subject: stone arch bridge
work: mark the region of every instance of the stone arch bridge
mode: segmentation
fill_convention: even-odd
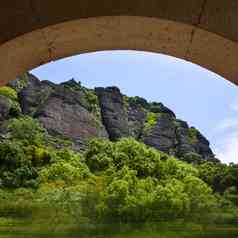
[[[238,29],[237,25],[238,19],[238,0],[67,0],[1,0],[0,5],[0,69],[1,75],[0,84],[3,85],[22,73],[42,64],[65,57],[74,55],[79,53],[106,50],[126,49],[141,50],[162,53],[181,58],[200,65],[223,76],[234,83],[238,84]]]

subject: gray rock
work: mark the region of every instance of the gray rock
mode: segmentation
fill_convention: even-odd
[[[96,88],[95,90],[99,100],[99,104],[101,109],[102,121],[108,133],[111,140],[116,140],[122,137],[128,137],[129,135],[128,119],[126,111],[123,102],[123,97],[120,91],[117,87],[109,87],[107,88]]]
[[[176,116],[173,111],[166,107],[161,103],[156,102],[152,102],[151,104],[150,102],[150,111],[154,113],[164,113],[168,114],[172,117],[176,117]]]
[[[196,150],[194,146],[193,140],[192,140],[188,125],[187,124],[186,122],[179,121],[176,128],[176,133],[177,143],[178,141],[176,148],[176,156],[181,157],[189,152],[197,153],[196,152]]]
[[[0,123],[5,120],[8,119],[8,116],[10,112],[11,108],[11,101],[6,97],[2,95],[0,95]]]
[[[198,130],[197,132],[197,144],[196,142],[195,146],[197,153],[201,155],[204,159],[208,160],[214,157],[214,155],[210,147],[210,143],[209,142]]]
[[[65,102],[70,105],[71,104],[78,104],[85,108],[85,109],[90,110],[91,108],[91,106],[86,97],[83,91],[75,90],[74,89],[64,85],[57,85],[51,93],[51,95],[55,97],[60,98]]]
[[[142,136],[144,124],[146,120],[146,113],[145,111],[140,104],[130,104],[129,102],[128,111],[127,109],[128,117],[128,122],[129,132],[130,136],[136,138],[134,139],[138,139]]]
[[[35,76],[27,72],[28,73],[24,73],[24,74],[19,76],[14,80],[7,84],[9,85],[6,85],[12,88],[18,93],[25,87],[28,85],[29,81],[36,79],[38,79]]]
[[[153,147],[167,153],[172,153],[175,147],[177,142],[176,139],[176,127],[173,121],[173,119],[169,114],[165,113],[159,115],[157,121],[156,125],[152,126],[149,130],[144,132],[142,139],[145,144]]]
[[[61,85],[62,85],[67,88],[74,90],[80,90],[81,92],[82,88],[81,83],[76,81],[77,80],[72,79],[70,80],[69,80],[60,84]]]
[[[177,125],[176,131],[176,135],[178,143],[176,147],[176,156],[179,157],[189,157],[186,155],[193,153],[199,155],[203,159],[207,159],[214,156],[209,144],[208,140],[197,130],[194,128],[189,128],[186,122],[180,121],[177,120],[176,126]],[[194,131],[193,132],[193,133],[190,132]]]
[[[19,100],[23,114],[25,114],[33,116],[40,106],[44,104],[44,102],[48,99],[49,95],[53,92],[53,87],[46,83],[42,83],[40,80],[35,77],[34,77],[29,80],[27,84],[18,94]]]
[[[101,122],[96,119],[94,115],[81,105],[80,99],[75,96],[79,95],[77,93],[73,94],[68,90],[64,88],[63,92],[61,87],[49,97],[37,112],[35,115],[51,135],[58,136],[68,139],[72,140],[78,146],[75,148],[80,149],[84,148],[88,141],[89,140],[96,137],[108,137],[107,133],[104,127]]]

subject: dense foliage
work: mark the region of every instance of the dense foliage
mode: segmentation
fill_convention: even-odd
[[[79,220],[85,217],[93,222],[151,222],[165,220],[174,220],[180,218],[187,220],[206,220],[208,216],[210,222],[220,216],[225,211],[235,210],[238,203],[238,193],[237,186],[238,166],[233,164],[227,165],[219,163],[206,162],[194,165],[188,164],[130,138],[125,138],[113,143],[104,139],[95,139],[90,142],[86,151],[80,154],[66,148],[56,149],[50,137],[37,120],[27,117],[21,117],[9,121],[6,133],[0,144],[0,212],[14,211],[22,215],[40,206],[47,207],[51,210],[48,215],[52,213],[52,209],[58,213],[60,208],[60,217],[70,216]],[[215,210],[216,216],[212,216]]]
[[[5,98],[9,100],[10,107],[9,116],[16,117],[18,117],[19,116],[21,112],[21,108],[18,101],[18,97],[17,93],[13,88],[6,86],[2,87],[0,87],[0,95],[4,96]]]
[[[197,166],[199,170],[199,174],[200,178],[210,185],[213,189],[215,191],[220,193],[224,193],[226,190],[230,190],[232,188],[236,190],[236,194],[238,191],[238,165],[232,163],[228,165],[220,163],[204,162]]]
[[[17,100],[17,92],[13,89],[9,87],[5,86],[4,87],[0,87],[0,95],[6,96],[6,97],[11,99],[13,100]]]

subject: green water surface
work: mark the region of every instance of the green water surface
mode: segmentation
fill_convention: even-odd
[[[85,223],[73,224],[67,223],[63,224],[57,223],[57,216],[54,221],[49,222],[39,221],[32,221],[31,219],[7,218],[2,217],[0,220],[0,237],[3,238],[238,238],[238,224],[225,224],[209,225],[189,223],[185,223],[180,221],[172,222],[149,223],[145,224],[89,224]]]

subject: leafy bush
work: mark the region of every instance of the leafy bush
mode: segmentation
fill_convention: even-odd
[[[144,132],[147,133],[152,127],[156,125],[158,118],[160,114],[158,113],[151,112],[147,112],[147,116],[146,121],[144,125]]]
[[[227,188],[232,187],[236,187],[238,190],[238,165],[232,164],[229,165],[223,164],[219,162],[214,163],[212,162],[205,162],[200,165],[197,166],[197,167],[199,171],[199,177],[204,181],[210,185],[216,192],[223,193]]]
[[[185,163],[156,150],[149,148],[143,144],[138,142],[133,139],[123,139],[115,143],[104,140],[96,140],[92,141],[87,152],[85,154],[86,162],[91,170],[103,179],[101,182],[98,202],[93,213],[96,213],[98,219],[110,221],[115,220],[119,220],[125,222],[136,221],[141,222],[168,219],[175,219],[181,217],[202,216],[208,213],[215,207],[216,199],[212,194],[212,189],[198,177],[198,170],[191,165]],[[95,196],[90,195],[93,199]]]
[[[193,176],[186,176],[183,180],[174,178],[171,179],[161,180],[151,177],[144,178],[142,179],[137,177],[137,172],[125,166],[120,170],[114,173],[107,179],[100,196],[99,202],[96,207],[96,211],[98,215],[99,220],[130,222],[136,222],[155,221],[169,219],[175,219],[180,217],[187,218],[198,216],[200,217],[210,212],[214,209],[216,201],[211,189],[202,181],[198,178]]]
[[[201,163],[202,159],[202,156],[194,152],[189,152],[184,155],[183,156],[182,160],[188,163],[192,163],[197,164]]]
[[[148,109],[149,111],[150,107],[150,106],[148,102],[143,98],[137,96],[133,97],[128,97],[124,99],[129,102],[127,103],[130,105],[141,105],[144,109]]]
[[[0,87],[0,95],[4,95],[5,96],[12,100],[16,101],[18,97],[17,94],[17,92],[13,89],[7,86],[3,86],[5,87]]]
[[[150,147],[131,138],[125,138],[113,143],[105,139],[96,139],[92,140],[83,155],[70,150],[56,150],[43,144],[47,139],[46,133],[35,120],[29,120],[29,124],[33,124],[33,134],[26,124],[27,118],[22,118],[15,121],[10,129],[11,140],[0,144],[0,185],[4,188],[26,188],[35,190],[36,201],[41,201],[57,210],[63,206],[62,213],[70,213],[78,219],[84,217],[94,222],[144,222],[179,219],[200,220],[208,217],[211,221],[210,214],[214,211],[226,207],[231,207],[237,204],[237,187],[225,189],[235,184],[237,177],[237,165],[225,165],[208,162],[194,166],[186,163]],[[214,195],[212,188],[208,184],[215,188],[219,188],[224,195]],[[14,133],[13,128],[18,128]],[[22,131],[27,133],[21,135]]]
[[[90,169],[94,172],[104,171],[112,167],[119,169],[123,167],[123,166],[127,166],[131,169],[136,169],[138,172],[138,176],[147,176],[156,174],[160,165],[160,158],[166,158],[167,156],[166,154],[158,152],[155,149],[149,148],[143,144],[138,142],[133,139],[127,139],[125,138],[115,143],[102,139],[92,140],[87,151],[85,154],[86,162]]]
[[[114,150],[113,147],[113,143],[103,139],[97,140],[99,139],[95,139],[90,142],[87,150],[85,154],[85,157],[86,163],[92,172],[103,171],[104,171],[110,167],[111,165],[112,167],[112,159]]]
[[[238,189],[237,191],[236,187],[229,187],[229,188],[225,190],[224,194],[224,198],[225,198],[230,201],[233,202],[237,207],[238,203]]]
[[[94,91],[95,90],[85,89],[84,88],[84,92],[89,103],[92,105],[92,104],[95,105],[95,104],[98,105],[98,98]]]
[[[21,109],[20,104],[16,101],[11,100],[11,106],[9,114],[11,117],[16,117],[20,116],[21,112],[22,112]]]
[[[30,79],[31,81],[32,77],[31,79],[32,75],[27,72],[19,76],[13,81],[8,84],[13,88],[18,92],[19,92],[25,87],[26,87]]]
[[[196,143],[198,141],[197,137],[198,133],[197,129],[193,127],[189,128],[189,135],[192,143]]]
[[[36,179],[38,175],[36,169],[32,167],[25,166],[23,167],[18,168],[14,171],[7,171],[3,172],[2,177],[2,181],[4,186],[10,188],[18,188],[22,187],[35,188],[38,186]]]
[[[18,97],[17,93],[13,88],[6,86],[2,87],[0,87],[0,95],[2,95],[8,98],[10,102],[10,107],[11,105],[10,111],[9,113],[11,117],[16,117],[20,115],[21,111],[21,110],[18,100],[17,102]]]
[[[18,168],[24,159],[24,152],[21,146],[18,144],[11,141],[6,140],[6,141],[0,143],[0,166],[1,170],[12,170]]]
[[[25,159],[25,163],[31,164],[29,165],[32,166],[36,167],[45,165],[49,163],[53,155],[52,154],[50,150],[44,147],[38,147],[34,145],[29,145],[25,147],[24,146]]]
[[[18,119],[11,119],[8,125],[8,130],[10,134],[12,139],[14,139],[19,140],[27,144],[38,145],[44,144],[46,141],[47,137],[47,133],[45,129],[40,125],[38,121],[30,117],[26,116],[23,117]]]
[[[39,174],[39,181],[42,183],[48,183],[58,181],[60,180],[66,183],[71,185],[80,180],[89,176],[90,176],[90,172],[87,166],[84,162],[81,156],[68,151],[63,151],[58,153],[57,153],[56,157],[52,164],[42,169]]]
[[[158,115],[157,113],[156,113],[151,112],[147,113],[147,123],[151,126],[155,125],[157,123]]]

